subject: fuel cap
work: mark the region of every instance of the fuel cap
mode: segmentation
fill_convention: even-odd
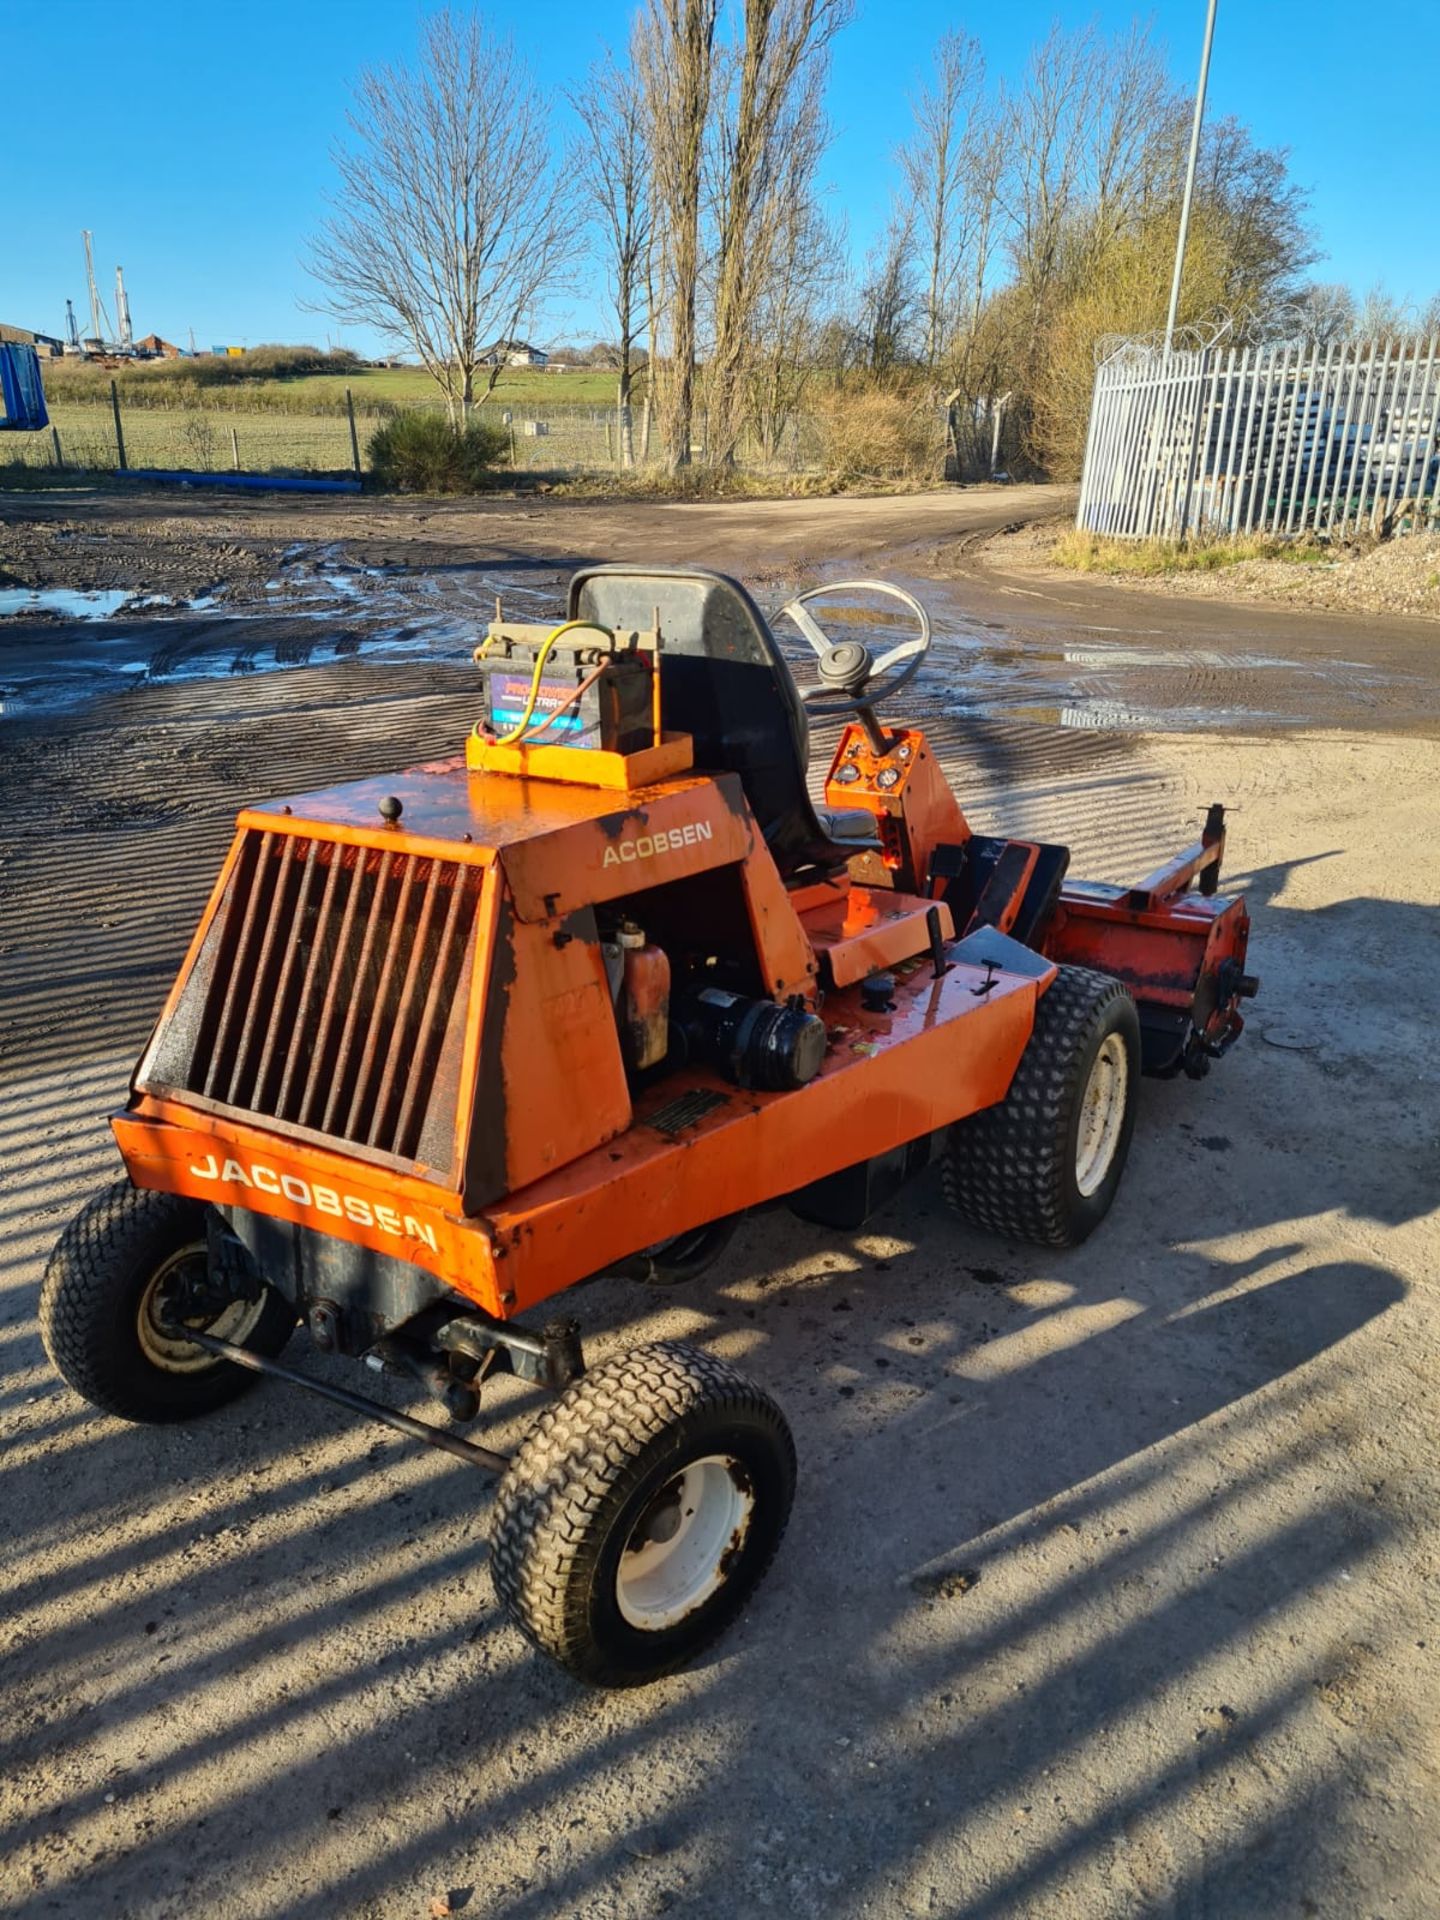
[[[893,975],[887,972],[877,972],[866,978],[860,985],[861,1002],[863,1010],[872,1013],[883,1013],[892,1009],[895,982]]]

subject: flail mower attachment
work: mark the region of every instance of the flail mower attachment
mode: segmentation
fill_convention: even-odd
[[[1134,1125],[1140,1072],[1202,1074],[1241,1032],[1248,920],[1242,900],[1220,896],[1224,809],[1212,806],[1197,844],[1131,889],[1070,881],[1065,847],[973,833],[920,728],[884,725],[877,709],[914,678],[931,644],[925,610],[899,587],[856,581],[802,595],[784,610],[817,658],[803,696],[758,609],[735,581],[695,570],[592,567],[572,581],[567,621],[553,630],[495,620],[478,652],[485,700],[463,755],[247,809],[115,1127],[127,1178],[94,1198],[63,1234],[45,1275],[40,1318],[54,1365],[93,1404],[130,1421],[178,1421],[217,1409],[268,1371],[414,1436],[498,1477],[491,1557],[498,1592],[533,1643],[588,1681],[633,1685],[670,1670],[716,1636],[747,1601],[776,1551],[793,1501],[796,1456],[785,1416],[765,1390],[708,1352],[676,1341],[638,1347],[588,1368],[574,1321],[520,1318],[598,1273],[676,1285],[705,1271],[747,1211],[781,1203],[812,1222],[850,1232],[933,1160],[951,1205],[971,1225],[1064,1248],[1095,1230],[1116,1197]],[[491,1376],[510,1371],[553,1396],[512,1458],[283,1365],[278,1357],[302,1318],[315,1345],[422,1387],[455,1423],[478,1417]],[[915,629],[876,659],[863,639],[831,640],[816,611],[834,597],[899,602]],[[818,809],[806,780],[809,714],[844,722]]]

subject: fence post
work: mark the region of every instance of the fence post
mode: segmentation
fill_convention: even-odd
[[[236,428],[232,425],[230,429],[230,435],[232,444],[233,471],[240,472],[240,459],[238,447],[238,436]]]
[[[51,428],[53,445],[54,464],[58,468],[63,469],[64,463],[59,432],[57,427],[52,424]]]
[[[124,472],[127,467],[117,383],[113,378],[110,384],[118,460],[118,470]]]
[[[362,477],[352,390],[349,386],[345,389],[354,476],[358,482]]]
[[[1182,542],[1187,538],[1190,526],[1192,498],[1196,479],[1202,420],[1206,431],[1207,445],[1210,412],[1205,400],[1205,394],[1211,349],[1206,348],[1201,353],[1197,377],[1189,452],[1180,515],[1179,537]]]

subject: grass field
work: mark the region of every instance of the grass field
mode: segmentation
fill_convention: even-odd
[[[349,472],[352,462],[349,424],[343,408],[343,382],[340,407],[332,409],[321,394],[307,410],[244,405],[254,394],[242,390],[216,407],[207,393],[204,405],[134,406],[122,395],[121,414],[127,467],[206,471],[284,472],[288,471]],[[485,411],[498,419],[509,410],[513,424],[513,467],[524,470],[573,472],[610,469],[614,461],[613,413],[603,401],[557,403],[539,380],[528,391],[509,389],[488,401]],[[113,471],[119,464],[109,392],[93,401],[51,400],[48,409],[65,467]],[[5,435],[0,459],[41,468],[55,466],[55,434],[44,432]],[[363,463],[371,436],[390,414],[373,410],[375,400],[385,398],[390,408],[404,402],[363,387],[356,395],[356,429]]]
[[[357,413],[443,403],[439,387],[421,368],[360,368],[344,374],[319,373],[205,386],[202,399],[206,409],[289,413],[344,412],[346,387],[353,392]],[[615,374],[605,370],[578,370],[567,374],[505,368],[485,406],[603,407],[615,404]],[[138,411],[194,404],[197,396],[184,380],[183,363],[180,371],[171,366],[126,368],[117,378],[123,404]],[[100,367],[59,365],[42,370],[48,392],[54,404],[108,404],[112,372]],[[644,398],[643,375],[634,396],[637,404]]]

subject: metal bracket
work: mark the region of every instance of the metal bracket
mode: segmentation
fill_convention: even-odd
[[[585,1364],[576,1320],[550,1322],[541,1334],[515,1325],[490,1320],[473,1311],[447,1319],[436,1328],[431,1338],[437,1347],[482,1361],[492,1355],[517,1376],[557,1392],[585,1373]]]
[[[204,1332],[177,1323],[174,1331],[186,1340],[234,1364],[259,1374],[281,1379],[455,1457],[493,1475],[504,1474],[510,1463],[508,1457],[447,1433],[363,1395],[295,1371],[274,1360]]]

